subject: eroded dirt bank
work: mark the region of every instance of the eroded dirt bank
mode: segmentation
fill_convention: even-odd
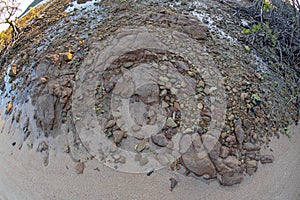
[[[289,83],[273,71],[253,50],[249,51],[239,39],[239,19],[233,17],[230,8],[218,9],[222,5],[217,2],[196,1],[192,3],[167,1],[104,1],[70,2],[66,0],[45,4],[47,12],[34,19],[11,51],[2,58],[2,113],[1,134],[3,146],[3,162],[18,169],[26,162],[24,169],[30,173],[53,172],[53,178],[46,175],[30,176],[33,181],[28,183],[50,183],[48,191],[61,191],[56,195],[64,195],[67,189],[72,190],[83,185],[88,187],[77,190],[86,194],[99,183],[94,179],[86,182],[93,174],[108,180],[100,183],[103,190],[112,184],[107,197],[117,198],[127,194],[121,180],[125,179],[133,182],[156,181],[163,183],[170,181],[164,177],[173,176],[182,188],[177,191],[196,191],[196,187],[207,189],[203,197],[218,197],[221,193],[211,194],[219,183],[228,186],[240,183],[245,179],[245,187],[233,186],[242,193],[259,188],[254,181],[262,181],[262,188],[268,188],[263,197],[279,195],[275,189],[287,183],[278,180],[286,175],[279,173],[279,166],[289,159],[285,173],[295,173],[295,164],[300,162],[296,158],[299,131],[294,130],[292,135],[286,127],[300,119],[297,99],[292,96]],[[25,177],[21,168],[18,173],[22,178],[15,178],[9,183],[23,186]],[[58,175],[63,177],[62,183],[71,182],[59,190],[59,184],[52,185]],[[284,191],[291,191],[292,198],[298,195],[294,190],[299,183],[293,177],[294,185]],[[143,193],[141,183],[131,187],[138,197]],[[41,160],[30,159],[24,154],[33,155],[39,152],[35,157],[41,157],[44,167],[35,163]],[[229,197],[238,198],[231,190],[220,187],[219,191],[225,192]],[[282,137],[274,147],[269,144],[271,139]],[[154,175],[149,177],[145,174],[153,171],[163,176]],[[291,154],[286,156],[280,153],[285,148]],[[161,192],[160,185],[149,187]],[[277,181],[273,189],[266,186]],[[68,157],[66,164],[57,162]],[[192,198],[198,195],[182,192]],[[2,176],[6,176],[10,171],[4,170]],[[291,136],[290,147],[286,135]],[[56,192],[48,193],[53,199]],[[275,162],[269,166],[260,165]],[[139,172],[144,175],[131,175]],[[228,29],[223,31],[224,23]],[[163,191],[156,196],[165,195]],[[72,182],[73,178],[79,181]]]

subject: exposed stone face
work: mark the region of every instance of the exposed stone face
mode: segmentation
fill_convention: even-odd
[[[240,173],[226,173],[224,174],[219,177],[218,178],[220,183],[225,186],[232,186],[232,185],[241,183],[243,179],[243,175]]]
[[[190,147],[186,152],[182,154],[182,160],[185,167],[198,176],[208,175],[210,179],[211,178],[215,178],[216,176],[216,170],[212,162],[209,157],[208,153],[206,151],[203,147],[200,137],[194,141]]]

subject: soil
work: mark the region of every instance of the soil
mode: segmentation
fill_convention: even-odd
[[[299,110],[296,91],[290,89],[292,82],[275,73],[253,49],[249,51],[240,39],[241,22],[231,14],[236,11],[216,1],[195,1],[191,3],[183,1],[88,1],[72,2],[65,0],[45,3],[46,12],[33,19],[11,49],[1,57],[2,118],[1,129],[1,151],[5,152],[1,159],[18,172],[22,178],[14,177],[10,184],[24,184],[24,170],[40,174],[29,184],[50,182],[48,190],[44,187],[40,197],[56,198],[64,196],[69,186],[62,183],[72,182],[71,189],[80,188],[76,194],[85,194],[99,184],[95,178],[88,183],[87,178],[95,176],[105,179],[102,189],[92,194],[97,194],[111,185],[118,186],[103,198],[119,198],[128,195],[122,180],[129,180],[133,183],[146,181],[172,184],[172,191],[197,191],[196,187],[205,189],[204,196],[213,199],[223,192],[230,197],[237,198],[231,189],[225,189],[216,183],[226,186],[238,184],[245,180],[244,186],[232,186],[242,193],[260,188],[258,182],[267,190],[258,194],[267,199],[273,195],[285,195],[291,199],[300,195],[295,190],[300,184],[292,177],[293,185],[280,194],[274,189],[286,184],[279,167],[279,163],[284,163],[287,168],[284,172],[291,175],[296,172],[299,130],[290,131],[288,126],[299,122]],[[27,156],[38,153],[35,157],[42,156],[44,167],[33,167],[36,160]],[[159,184],[152,189],[162,192],[156,194],[158,198],[165,195]],[[135,188],[137,199],[143,192],[140,183]],[[36,193],[27,194],[24,188],[18,195],[38,197]],[[62,175],[64,180],[59,184],[54,184],[54,178]],[[154,170],[154,176],[148,179],[144,175]],[[199,196],[184,192],[190,199]],[[1,170],[3,178],[11,172]],[[128,178],[133,172],[143,174]],[[40,175],[48,169],[50,175]],[[67,159],[66,163],[59,163],[60,159]],[[9,198],[10,193],[5,193],[3,198]],[[270,145],[271,139],[275,141],[274,147]],[[285,156],[280,152],[288,148]],[[274,188],[267,187],[276,181]],[[260,166],[267,163],[274,163],[269,166]],[[60,185],[64,187],[56,194]],[[175,176],[170,180],[163,177]],[[24,169],[18,169],[26,162]],[[218,187],[218,192],[211,192]]]

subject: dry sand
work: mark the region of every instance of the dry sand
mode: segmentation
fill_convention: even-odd
[[[87,163],[83,174],[77,175],[74,170],[75,165],[67,154],[50,154],[50,164],[46,167],[43,166],[43,160],[40,154],[26,148],[19,150],[11,145],[10,135],[4,133],[0,134],[0,200],[13,199],[28,199],[32,200],[39,199],[148,199],[211,199],[250,200],[254,199],[265,200],[277,200],[281,199],[288,200],[300,200],[300,126],[297,127],[290,127],[293,133],[291,139],[285,136],[281,136],[280,140],[273,140],[271,146],[274,150],[273,155],[276,157],[274,163],[263,166],[259,165],[258,171],[251,177],[246,177],[244,181],[239,185],[228,187],[221,186],[215,181],[208,184],[196,179],[179,174],[165,169],[155,172],[149,177],[144,174],[132,174],[119,172],[109,168],[101,164],[96,160]],[[169,177],[173,177],[178,180],[178,184],[171,193]],[[101,171],[93,170],[98,167]]]

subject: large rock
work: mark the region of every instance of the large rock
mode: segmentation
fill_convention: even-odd
[[[232,186],[232,185],[241,183],[242,179],[243,181],[243,177],[242,173],[233,173],[229,172],[231,173],[226,173],[218,177],[219,182],[223,185],[226,186]]]
[[[208,175],[208,178],[215,178],[216,176],[216,170],[214,166],[207,153],[201,144],[201,140],[200,137],[196,137],[193,141],[191,146],[190,147],[186,152],[182,154],[182,158],[183,164],[186,168],[198,176]]]
[[[44,132],[47,137],[53,129],[57,128],[59,124],[60,114],[60,105],[57,98],[52,95],[48,94],[44,94],[37,99],[37,104],[36,109],[37,107],[36,115],[37,119],[37,123],[43,131]]]
[[[208,153],[211,160],[215,160],[219,157],[220,153],[220,149],[221,145],[218,140],[218,139],[210,135],[206,134],[205,134],[201,136],[202,141],[205,148]]]

